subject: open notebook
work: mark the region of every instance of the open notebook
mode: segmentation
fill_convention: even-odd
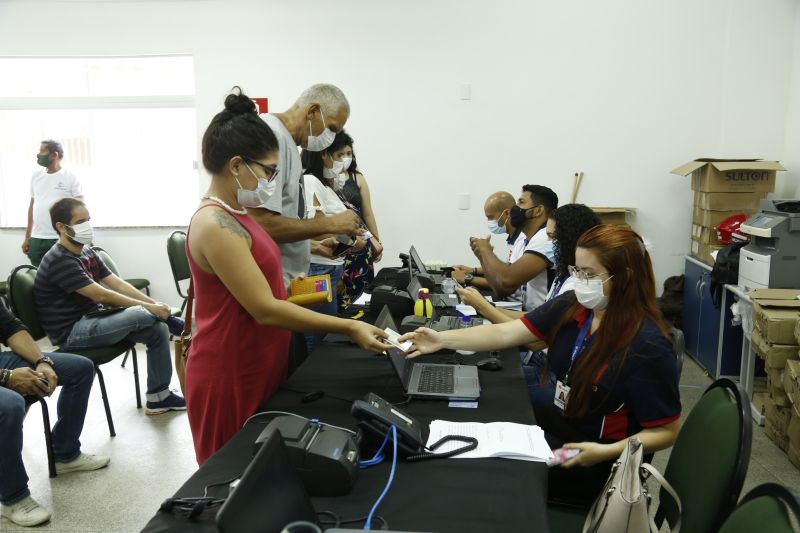
[[[430,425],[430,430],[427,447],[448,435],[456,435],[474,437],[478,440],[478,448],[453,457],[454,459],[495,457],[531,461],[547,462],[554,456],[545,439],[543,430],[539,426],[504,422],[481,423],[477,422],[462,423],[439,420],[433,420]],[[437,448],[436,453],[442,453],[462,446],[461,442],[448,442]]]

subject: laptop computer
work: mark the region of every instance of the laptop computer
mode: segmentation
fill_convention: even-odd
[[[406,396],[424,398],[457,399],[476,399],[480,397],[480,387],[477,367],[468,365],[419,363],[405,358],[406,354],[397,348],[393,346],[388,352],[388,358],[402,385]],[[386,305],[375,322],[376,327],[382,329],[389,328],[397,332],[396,325]]]
[[[237,486],[232,491],[217,513],[216,520],[218,530],[223,533],[280,533],[287,524],[301,520],[318,524],[317,516],[295,467],[290,464],[285,446],[279,432],[274,432],[263,444],[244,472]]]
[[[427,270],[425,266],[413,245],[409,249],[410,266],[409,270],[411,278],[413,275],[413,271],[415,268],[418,272],[431,278],[436,285],[440,285],[445,276],[441,274],[432,273]]]
[[[451,308],[460,303],[458,296],[455,294],[448,294],[430,293],[429,298],[433,307],[436,308]],[[411,280],[407,287],[407,291],[415,303],[419,298],[419,291],[422,287],[422,285],[416,276],[412,276]]]

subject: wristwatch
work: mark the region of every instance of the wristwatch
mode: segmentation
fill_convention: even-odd
[[[474,277],[472,274],[466,274],[464,277],[464,285],[466,286],[470,286]]]
[[[54,362],[51,358],[47,356],[44,356],[39,359],[35,363],[34,367],[38,367],[41,364],[47,364],[53,368],[54,368]]]

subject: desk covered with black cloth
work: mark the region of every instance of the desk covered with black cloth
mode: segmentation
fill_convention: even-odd
[[[547,468],[544,463],[493,458],[489,459],[437,459],[408,464],[399,459],[393,484],[375,513],[386,519],[391,530],[445,532],[548,531],[546,514]],[[400,383],[386,357],[367,353],[347,342],[323,342],[269,402],[268,409],[289,412],[355,430],[357,421],[350,415],[351,402],[373,392],[395,404],[404,400]],[[421,422],[425,428],[434,419],[459,421],[535,423],[517,353],[512,349],[500,353],[504,363],[504,370],[479,372],[482,390],[478,408],[452,408],[443,400],[415,400],[400,408]],[[254,440],[275,415],[263,415],[253,419],[230,441],[204,464],[176,493],[176,497],[203,496],[204,487],[237,477],[244,471],[252,457]],[[353,490],[347,496],[311,499],[316,511],[332,511],[345,519],[365,517],[385,486],[391,468],[391,451],[383,464],[360,470]],[[189,522],[186,518],[159,511],[143,530],[148,533],[172,531],[215,531],[213,511]],[[437,362],[461,356],[466,364],[476,361],[480,354],[469,356],[437,355],[422,357],[427,362]],[[311,403],[303,403],[300,398],[312,391],[324,391],[324,397]],[[209,496],[226,497],[228,488],[226,484],[208,489]],[[361,529],[363,522],[341,526]],[[379,521],[373,519],[373,529],[378,529]]]

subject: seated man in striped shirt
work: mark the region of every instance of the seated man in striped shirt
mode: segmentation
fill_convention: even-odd
[[[56,202],[50,209],[52,226],[59,235],[59,240],[45,255],[38,270],[34,286],[35,299],[42,326],[53,344],[67,351],[78,351],[82,349],[109,346],[124,340],[145,343],[147,350],[147,391],[146,414],[153,415],[172,410],[185,410],[185,400],[169,390],[172,368],[168,328],[164,322],[170,319],[170,306],[157,302],[113,274],[90,247],[93,237],[89,213],[83,201],[72,198],[65,198]]]

